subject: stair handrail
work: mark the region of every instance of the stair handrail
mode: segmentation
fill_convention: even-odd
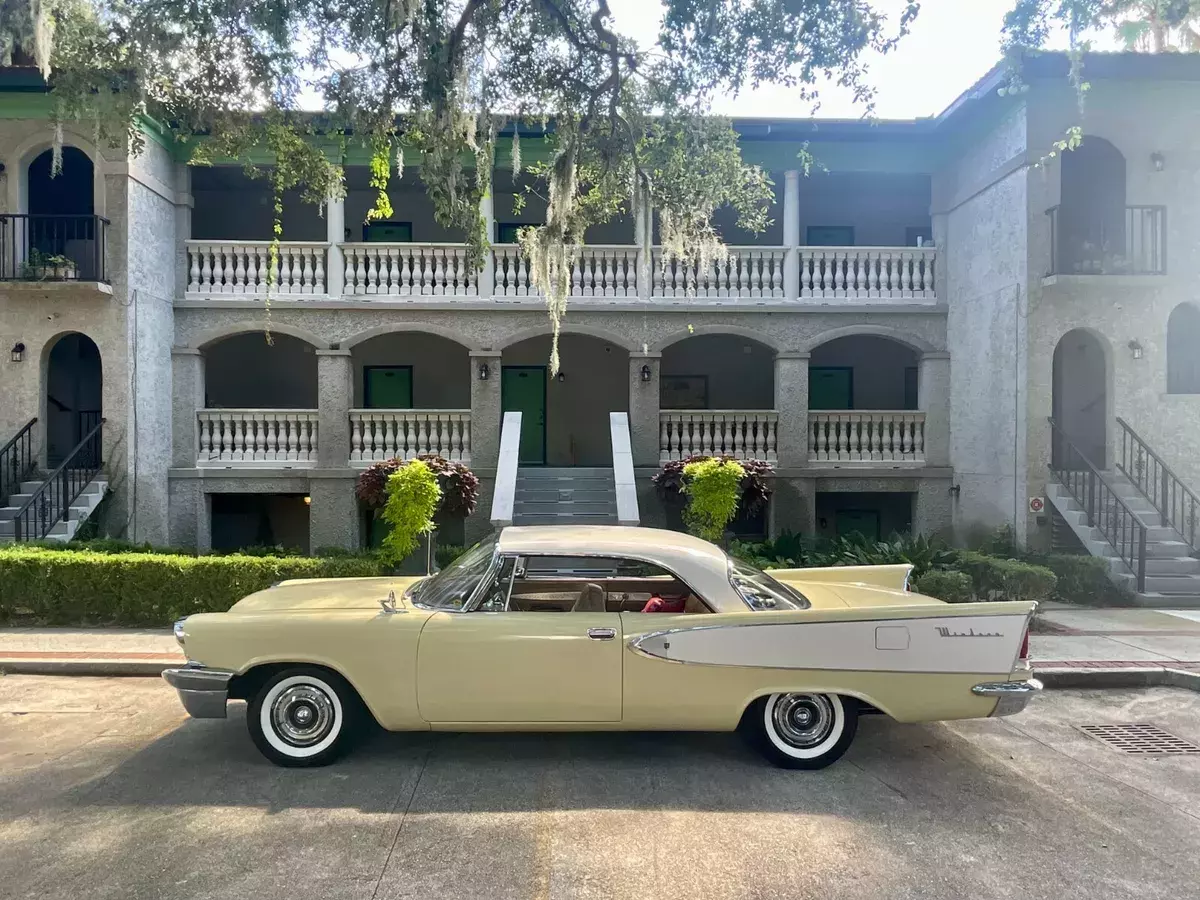
[[[493,501],[490,519],[492,525],[498,528],[512,524],[515,500],[516,482],[520,451],[521,425],[522,415],[521,411],[507,411],[503,415],[495,484],[493,491]]]
[[[1072,462],[1082,463],[1082,468],[1067,467],[1061,458],[1057,466],[1052,459],[1050,470],[1071,495],[1083,508],[1090,526],[1098,529],[1112,548],[1135,576],[1137,593],[1145,592],[1148,526],[1116,492],[1112,484],[1064,432],[1052,416],[1049,420],[1053,434]],[[1111,509],[1114,514],[1100,515]]]
[[[1119,468],[1142,492],[1163,518],[1165,524],[1175,529],[1195,553],[1200,547],[1197,542],[1197,520],[1200,515],[1200,498],[1122,417],[1117,416],[1116,421],[1122,430]],[[1141,466],[1143,452],[1149,461],[1149,465]]]
[[[636,526],[640,524],[640,518],[632,453],[628,412],[610,412],[610,437],[613,459],[614,490],[617,512],[618,524]]]
[[[33,470],[35,463],[33,449],[33,429],[39,419],[33,416],[0,450],[0,502],[6,501],[11,494],[13,485],[18,485]]]
[[[68,454],[61,464],[44,480],[14,516],[14,541],[44,539],[58,521],[67,517],[71,506],[102,468],[102,429],[106,420],[102,417]]]

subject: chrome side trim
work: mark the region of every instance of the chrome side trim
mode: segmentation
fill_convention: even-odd
[[[1034,678],[1025,681],[1009,682],[986,682],[972,686],[972,693],[978,696],[993,696],[998,698],[996,706],[990,715],[996,717],[1012,715],[1023,710],[1034,696],[1043,689],[1042,683]]]
[[[166,669],[161,674],[166,682],[177,690],[182,704],[189,715],[195,718],[225,718],[228,695],[228,686],[235,673],[226,670],[210,669],[200,666],[191,666],[184,668]]]

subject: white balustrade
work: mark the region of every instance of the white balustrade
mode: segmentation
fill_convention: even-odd
[[[422,296],[478,296],[478,272],[467,262],[467,248],[464,244],[400,243],[346,243],[341,245],[345,260],[344,289],[345,295]]]
[[[661,248],[653,249],[652,296],[660,297],[733,298],[784,298],[784,261],[788,251],[781,247],[743,247],[727,247],[727,256],[713,260],[701,271],[698,267],[674,258],[668,259]]]
[[[852,411],[808,411],[808,450],[810,462],[867,463],[875,462],[920,464],[925,462],[925,412],[856,410]]]
[[[326,294],[326,258],[327,244],[311,242],[280,242],[274,262],[273,278],[271,241],[228,242],[186,241],[189,268],[187,294],[264,296],[276,295],[302,299],[306,296]]]
[[[318,413],[312,409],[205,409],[198,411],[198,432],[197,465],[201,467],[311,467],[316,464],[318,443]]]
[[[407,460],[423,455],[437,455],[449,460],[471,463],[470,410],[388,409],[352,409],[349,414],[351,431],[350,464],[354,466],[395,458]]]
[[[569,255],[570,296],[577,298],[636,298],[638,294],[637,285],[637,247],[625,245],[576,247]],[[499,297],[535,297],[541,295],[530,283],[529,264],[516,245],[493,245],[495,295]]]
[[[931,300],[935,298],[935,271],[936,247],[800,247],[799,252],[799,271],[800,299],[908,299]]]
[[[727,455],[742,459],[777,460],[777,431],[778,413],[773,411],[713,410],[660,410],[660,461],[680,460],[693,455]]]

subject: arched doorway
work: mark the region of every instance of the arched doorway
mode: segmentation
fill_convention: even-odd
[[[95,216],[95,175],[92,160],[79,148],[64,146],[62,150],[61,170],[52,176],[53,156],[51,149],[42,152],[29,164],[26,185],[27,218],[25,235],[17,235],[24,261],[36,267],[36,272],[44,271],[42,260],[46,257],[65,257],[71,264],[80,280],[97,280],[101,269],[103,248],[100,243]],[[61,272],[65,267],[57,259],[51,267],[52,271]]]
[[[1075,329],[1065,334],[1057,344],[1053,358],[1052,414],[1061,431],[1094,466],[1103,469],[1107,463],[1107,393],[1108,370],[1105,350],[1099,338],[1085,329]],[[1055,440],[1052,450],[1052,461],[1055,466],[1063,465],[1067,457],[1059,441]]]
[[[1193,304],[1185,302],[1176,307],[1169,316],[1167,328],[1167,393],[1172,394],[1200,394],[1200,308]]]
[[[47,357],[44,398],[47,465],[56,468],[99,422],[102,415],[102,362],[98,347],[92,339],[80,333],[69,333],[60,337],[50,348]]]
[[[1059,270],[1066,274],[1099,274],[1119,270],[1127,254],[1125,209],[1126,197],[1126,162],[1122,153],[1106,139],[1088,135],[1075,150],[1062,155],[1058,236]]]

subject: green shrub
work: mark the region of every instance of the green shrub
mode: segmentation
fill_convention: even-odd
[[[434,555],[436,565],[439,570],[444,568],[449,565],[464,552],[464,547],[460,545],[448,544],[435,546]]]
[[[919,593],[950,603],[965,603],[975,600],[971,576],[964,572],[946,569],[930,569],[918,577],[912,588]]]
[[[836,539],[833,546],[833,565],[883,565],[912,564],[914,576],[918,577],[932,569],[952,567],[957,556],[956,552],[940,542],[922,535],[894,534],[886,541],[872,541],[858,534]]]
[[[1056,575],[1057,581],[1053,598],[1064,602],[1096,606],[1128,606],[1133,604],[1132,595],[1113,582],[1110,577],[1108,563],[1103,559],[1091,556],[1057,553],[1045,554],[1032,554],[1025,557],[1025,561],[1047,567]]]
[[[1056,582],[1055,574],[1048,568],[1019,560],[993,557],[977,551],[961,551],[956,554],[954,567],[967,573],[971,578],[975,595],[981,599],[1019,599],[1040,601],[1050,598],[1054,593]]]
[[[420,460],[413,460],[401,466],[387,478],[387,500],[381,514],[383,519],[390,527],[382,542],[381,554],[386,560],[398,565],[418,547],[421,536],[432,531],[441,493],[437,478],[428,464]]]
[[[734,462],[743,469],[737,509],[749,515],[755,515],[764,510],[768,504],[772,491],[769,480],[774,473],[773,465],[763,460],[752,459],[739,460],[731,456],[693,455],[681,460],[667,461],[652,478],[660,498],[666,504],[676,504],[684,497],[687,478],[685,474],[686,467],[694,463],[712,459],[725,462]]]
[[[733,519],[736,513],[741,492],[741,482],[746,470],[737,462],[732,460],[708,458],[685,465],[683,491],[688,495],[688,503],[683,512],[683,518],[689,532],[710,541],[718,541],[722,538],[725,528]]]
[[[427,454],[418,456],[435,474],[442,493],[437,513],[442,516],[457,517],[469,516],[473,513],[478,499],[479,479],[465,463],[450,461],[440,456]],[[380,510],[386,505],[388,478],[406,464],[402,459],[392,459],[374,463],[359,475],[355,489],[356,495],[369,510]]]
[[[153,553],[104,553],[88,550],[54,550],[22,546],[0,549],[0,622],[59,625],[102,624],[163,627],[186,614],[225,610],[242,597],[282,580],[295,578],[376,576],[384,573],[378,558],[285,558],[236,555],[202,557]]]

